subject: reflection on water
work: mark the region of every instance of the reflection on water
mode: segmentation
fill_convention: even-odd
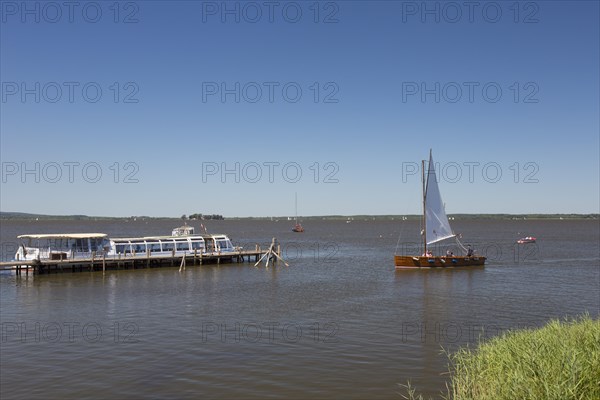
[[[252,398],[279,397],[300,398],[396,398],[399,384],[410,380],[420,391],[434,395],[444,388],[446,361],[441,348],[452,349],[514,328],[541,325],[549,319],[588,313],[597,318],[599,306],[598,221],[515,221],[473,222],[455,221],[455,228],[492,259],[485,268],[425,271],[394,271],[393,254],[400,232],[419,232],[412,221],[355,221],[351,224],[334,221],[306,221],[304,234],[293,234],[288,221],[216,221],[208,224],[211,231],[228,233],[237,244],[266,246],[276,235],[291,267],[255,268],[250,264],[190,267],[180,273],[177,268],[73,273],[23,277],[0,273],[0,291],[2,331],[0,389],[2,398],[64,398],[99,397],[166,398],[229,397]],[[113,236],[157,235],[170,232],[179,220],[147,222],[3,222],[0,229],[3,244],[24,233],[101,231]],[[538,237],[537,246],[526,249],[513,246],[522,231]]]

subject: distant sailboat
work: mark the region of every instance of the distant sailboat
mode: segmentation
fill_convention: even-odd
[[[396,269],[407,269],[441,267],[480,266],[484,265],[486,258],[484,257],[475,255],[471,248],[465,249],[466,256],[456,256],[452,254],[448,254],[444,256],[435,256],[428,250],[427,246],[444,240],[456,237],[449,223],[444,207],[438,185],[435,172],[434,164],[430,149],[430,154],[429,163],[427,171],[427,177],[425,177],[425,161],[422,161],[423,197],[423,216],[422,221],[423,251],[423,255],[395,255],[395,265]]]
[[[297,192],[295,195],[295,225],[292,229],[293,232],[297,232],[299,233],[304,232],[304,228],[302,226],[298,221],[297,206]]]

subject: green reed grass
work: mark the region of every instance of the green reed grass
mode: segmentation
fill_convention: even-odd
[[[447,394],[441,397],[446,399],[463,400],[512,400],[516,399],[581,400],[600,400],[600,320],[594,320],[586,315],[578,319],[567,321],[552,320],[542,328],[512,331],[482,343],[475,350],[467,347],[453,353],[447,353],[449,360],[450,381],[447,385]],[[422,399],[410,385],[404,385],[408,390],[408,399]]]

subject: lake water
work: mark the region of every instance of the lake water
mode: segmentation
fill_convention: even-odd
[[[393,260],[394,249],[411,249],[418,240],[418,222],[358,220],[351,221],[304,220],[305,234],[291,233],[292,221],[207,221],[210,232],[227,233],[238,246],[266,245],[276,236],[290,265],[254,268],[252,264],[188,266],[185,271],[167,268],[57,274],[19,277],[7,272],[0,273],[0,320],[1,324],[0,391],[1,399],[79,398],[318,398],[373,399],[396,398],[408,380],[423,394],[435,395],[445,388],[447,360],[441,349],[452,349],[515,328],[541,326],[552,318],[574,317],[587,312],[596,319],[600,309],[600,226],[597,220],[568,220],[452,221],[454,230],[463,234],[463,241],[490,257],[486,266],[460,270],[394,271]],[[13,257],[18,233],[103,232],[113,236],[167,235],[181,220],[131,221],[1,221],[0,232],[3,260]],[[515,239],[529,235],[538,237],[537,244],[516,246]]]

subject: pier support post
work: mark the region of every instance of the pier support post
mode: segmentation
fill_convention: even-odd
[[[185,251],[180,265],[179,272],[180,272],[186,268],[186,255]]]

